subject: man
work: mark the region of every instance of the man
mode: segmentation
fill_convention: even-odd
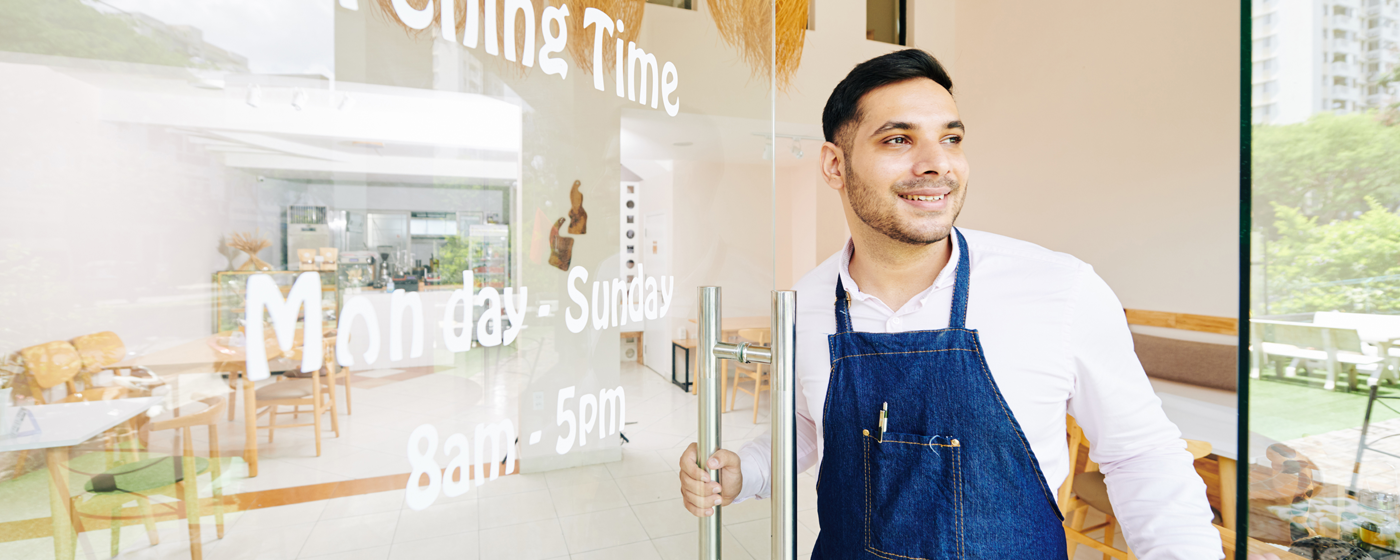
[[[1105,475],[1114,510],[1130,546],[1140,559],[1212,559],[1224,557],[1202,482],[1176,428],[1165,416],[1135,354],[1120,302],[1090,266],[1073,257],[1005,237],[952,227],[968,195],[969,169],[962,145],[965,134],[947,73],[930,54],[911,48],[859,64],[833,91],[823,113],[822,177],[842,198],[852,237],[845,248],[798,281],[797,434],[799,472],[818,464],[817,507],[821,530],[812,555],[817,558],[1064,558],[1066,547],[1055,491],[1070,471],[1064,415],[1073,414],[1093,445],[1091,455]],[[722,476],[713,482],[698,464],[694,444],[681,456],[681,487],[686,507],[697,516],[713,515],[714,507],[768,494],[770,439],[764,435],[736,453],[722,449],[704,460]]]

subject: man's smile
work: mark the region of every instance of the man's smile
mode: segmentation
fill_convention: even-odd
[[[919,210],[926,211],[940,211],[946,209],[949,203],[947,199],[952,189],[946,187],[922,188],[907,192],[897,193],[898,197],[906,203]]]

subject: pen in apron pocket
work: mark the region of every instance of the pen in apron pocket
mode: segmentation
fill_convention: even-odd
[[[878,424],[877,440],[881,443],[883,443],[883,435],[887,429],[888,411],[888,403],[885,402],[881,411]]]

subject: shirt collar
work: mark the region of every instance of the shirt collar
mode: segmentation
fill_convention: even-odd
[[[955,240],[956,233],[950,233],[949,239],[951,247],[950,259],[936,278],[932,286],[922,292],[910,301],[917,301],[921,304],[936,290],[950,286],[956,282],[956,266],[960,258],[960,246]],[[849,264],[854,251],[853,237],[848,239],[839,262],[839,273],[843,286],[855,301],[865,301],[873,297],[860,291],[858,285],[849,274]]]

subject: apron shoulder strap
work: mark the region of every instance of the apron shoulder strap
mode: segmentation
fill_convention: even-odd
[[[966,329],[966,313],[970,280],[970,265],[969,252],[965,239],[961,232],[955,229],[959,252],[959,259],[956,270],[956,281],[950,318],[950,328],[961,329]],[[836,333],[852,332],[852,328],[849,313],[849,296],[839,275],[835,290],[835,301]]]
[[[835,291],[835,304],[836,330],[837,334],[844,333],[852,331],[851,322],[849,314],[849,295],[844,288],[839,273]]]
[[[966,329],[966,313],[970,280],[970,263],[968,247],[962,233],[955,228],[959,252],[959,259],[956,270],[956,281],[950,318],[950,328],[961,329]]]

